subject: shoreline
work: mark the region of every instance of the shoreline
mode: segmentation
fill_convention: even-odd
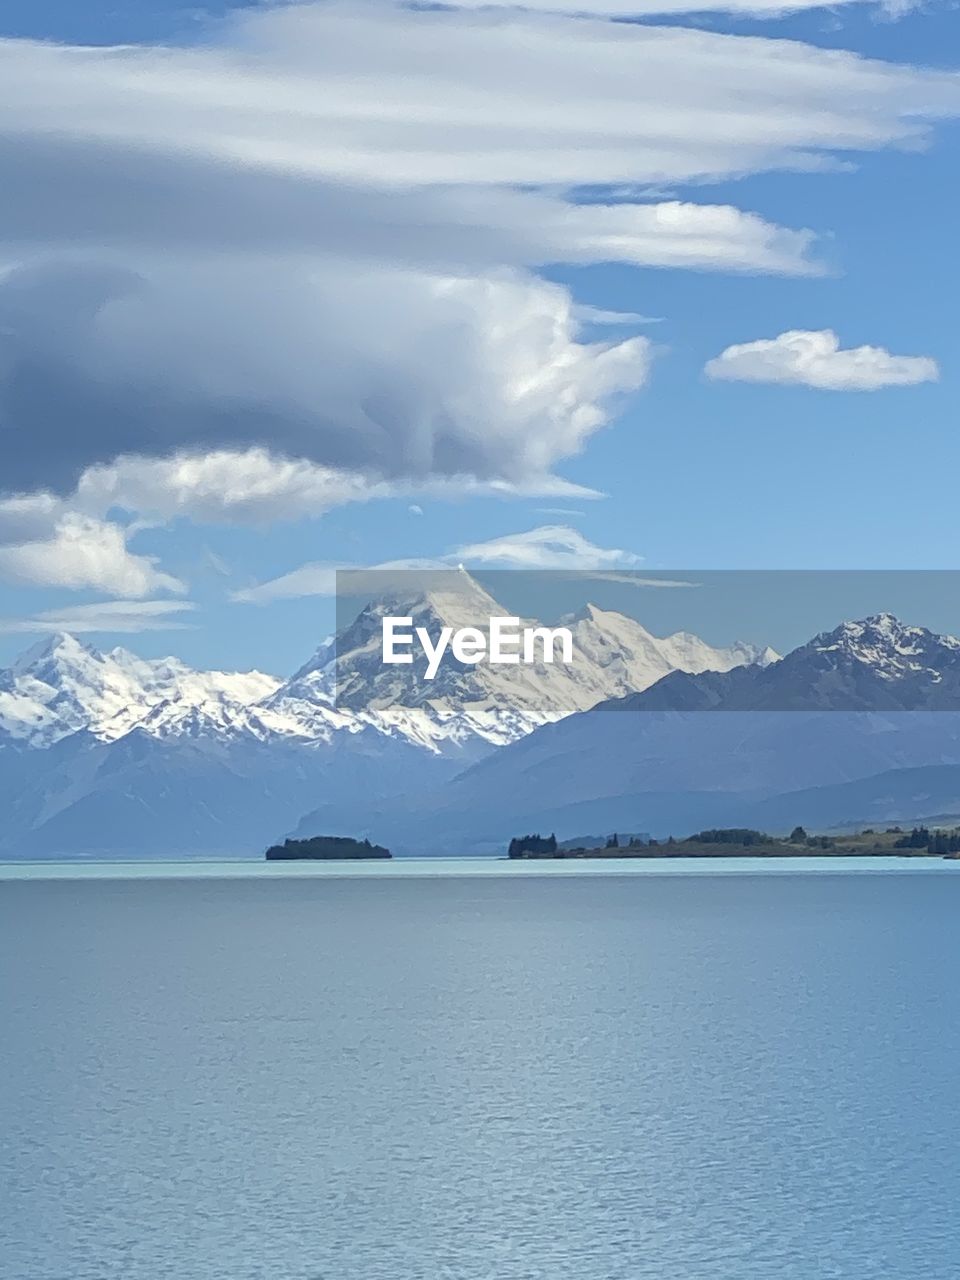
[[[894,857],[912,860],[921,859],[960,861],[960,856],[931,853],[926,850],[901,850],[896,853],[885,850],[855,852],[841,851],[789,850],[774,852],[761,851],[753,852],[739,849],[733,853],[719,853],[692,851],[682,853],[642,850],[634,852],[623,850],[609,852],[605,850],[565,852],[542,854],[535,853],[512,856],[501,855],[499,859],[506,862],[597,861],[671,861],[681,859],[706,861],[728,859],[749,859],[764,861],[798,859],[828,861],[840,859],[863,860]]]
[[[671,875],[747,875],[949,873],[960,866],[960,861],[920,852],[905,856],[869,855],[846,856],[822,854],[784,856],[754,855],[750,857],[686,856],[509,859],[505,857],[403,858],[363,861],[270,861],[262,859],[214,860],[12,861],[0,862],[0,883],[156,880],[392,879],[498,877],[503,878]]]

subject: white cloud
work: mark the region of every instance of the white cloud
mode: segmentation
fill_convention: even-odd
[[[260,447],[242,451],[217,450],[210,453],[184,453],[165,459],[124,456],[111,463],[86,469],[69,500],[70,507],[101,517],[115,507],[163,521],[185,516],[198,523],[263,525],[317,515],[341,505],[381,498],[421,495],[439,499],[457,499],[467,496],[531,497],[548,496],[594,499],[604,495],[551,474],[528,476],[512,484],[495,478],[482,481],[468,475],[407,481],[373,481],[359,473],[340,471],[303,460],[273,455]],[[3,539],[3,512],[0,504],[0,543]]]
[[[452,183],[543,184],[668,182],[726,176],[797,163],[825,153],[881,146],[922,135],[926,119],[957,112],[959,87],[952,75],[892,66],[801,44],[696,31],[500,11],[466,12],[315,3],[247,11],[222,26],[219,44],[187,48],[74,49],[18,40],[0,43],[0,66],[7,91],[0,123],[6,132],[125,148],[131,152],[381,188]]]
[[[0,546],[0,580],[32,586],[52,586],[70,589],[91,589],[118,596],[142,597],[159,590],[179,592],[185,589],[183,583],[158,569],[153,558],[131,553],[126,546],[126,533],[121,527],[73,512],[66,512],[58,515],[51,527],[35,538]],[[8,515],[12,507],[0,502],[0,520],[6,507]]]
[[[342,562],[311,562],[274,579],[235,591],[230,597],[235,603],[268,604],[280,599],[290,599],[317,596],[329,597],[336,595],[336,575],[338,570],[355,567]]]
[[[468,12],[330,3],[256,7],[210,29],[206,43],[183,47],[72,48],[30,41],[0,40],[0,232],[8,268],[0,283],[0,466],[10,489],[79,492],[77,509],[102,519],[105,501],[163,518],[263,521],[383,496],[449,491],[560,493],[555,468],[580,450],[647,376],[651,349],[645,337],[599,344],[585,340],[581,325],[598,323],[562,289],[530,274],[542,264],[614,261],[650,266],[799,273],[815,270],[813,237],[736,208],[674,199],[580,203],[570,190],[590,186],[623,192],[783,168],[833,166],[859,151],[923,143],[932,121],[960,114],[960,78],[801,44],[681,29],[507,12]]]
[[[53,534],[58,521],[65,513],[66,509],[62,501],[50,493],[40,492],[32,494],[18,494],[0,499],[0,547],[47,539]]]
[[[389,486],[372,482],[362,475],[322,466],[305,460],[274,456],[261,447],[248,449],[182,453],[163,459],[124,455],[110,463],[89,467],[82,475],[71,501],[80,508],[100,515],[115,507],[166,520],[187,516],[199,523],[264,523],[319,514],[335,506],[391,494]]]
[[[299,268],[274,266],[266,279],[260,267],[221,263],[168,270],[112,290],[92,325],[48,307],[50,275],[17,281],[19,303],[37,298],[33,372],[27,398],[32,407],[32,449],[9,464],[22,486],[58,465],[64,477],[98,467],[81,482],[81,490],[115,490],[117,503],[161,512],[222,510],[238,520],[274,506],[278,497],[315,509],[434,483],[496,483],[545,490],[554,464],[581,451],[591,434],[607,422],[616,396],[641,388],[648,375],[652,347],[644,336],[592,342],[582,340],[568,291],[527,274],[503,273],[480,278],[451,278],[397,270],[363,270],[329,262],[304,276]],[[137,445],[147,437],[154,451],[177,455],[174,464],[137,460]],[[69,412],[58,413],[47,397],[64,391],[51,366],[69,380]],[[98,283],[73,274],[74,304]],[[272,454],[248,440],[261,434],[272,436]]]
[[[524,533],[503,536],[483,542],[461,545],[447,559],[471,566],[529,569],[597,570],[634,568],[642,563],[643,557],[621,549],[604,549],[590,542],[577,530],[563,525],[540,526]]]
[[[838,336],[832,330],[812,331],[793,330],[783,333],[775,338],[730,346],[704,366],[707,377],[720,380],[801,385],[822,390],[847,391],[867,391],[896,386],[909,386],[936,380],[939,375],[938,364],[931,357],[894,355],[882,348],[869,346],[841,349]]]
[[[358,571],[357,588],[362,592],[377,590],[377,574],[383,573],[382,590],[388,592],[396,586],[396,573],[400,571],[430,571],[441,570],[448,574],[452,563],[449,558],[406,558],[363,567],[345,562],[311,562],[277,578],[232,592],[231,599],[234,603],[267,604],[280,599],[290,599],[314,596],[332,597],[338,593],[337,573],[345,570]],[[349,590],[349,581],[340,580],[340,591]]]
[[[0,634],[21,633],[53,633],[64,631],[76,634],[91,633],[136,633],[148,631],[189,629],[190,624],[180,616],[193,610],[196,606],[186,601],[121,600],[73,606],[42,612],[27,618],[0,618]]]
[[[876,5],[899,16],[918,6],[920,0],[523,0],[516,6],[526,11],[573,15],[595,15],[622,18],[717,13],[758,18],[775,18],[805,10],[836,9],[856,4]],[[464,9],[484,9],[490,7],[490,0],[455,0],[456,7]],[[502,8],[512,7],[503,0]]]
[[[376,573],[384,573],[383,588],[387,592],[396,586],[395,574],[399,571],[448,571],[453,567],[466,567],[564,570],[605,574],[634,568],[642,563],[642,557],[623,550],[602,548],[591,543],[576,530],[566,526],[551,525],[478,543],[460,546],[440,557],[398,559],[362,568],[357,579],[357,589],[364,593],[377,591]],[[337,593],[337,571],[360,568],[343,562],[312,562],[274,579],[234,592],[231,598],[238,603],[266,604],[277,600],[314,596],[331,596]]]

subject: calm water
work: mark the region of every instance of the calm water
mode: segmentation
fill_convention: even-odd
[[[0,883],[0,1275],[11,1280],[768,1280],[955,1280],[960,1271],[960,982],[960,876],[947,872],[715,875],[509,875],[33,880]]]

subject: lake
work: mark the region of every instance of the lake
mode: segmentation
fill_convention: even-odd
[[[694,870],[510,867],[303,874],[124,869],[13,870],[0,885],[0,1275],[16,1280],[772,1280],[955,1280],[960,1268],[960,1117],[956,1093],[960,1052],[960,868],[932,862],[901,869],[703,867]]]

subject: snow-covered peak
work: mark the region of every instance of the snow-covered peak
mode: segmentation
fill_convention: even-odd
[[[673,671],[721,670],[777,656],[744,644],[717,650],[688,633],[658,639],[634,619],[590,605],[561,623],[573,632],[573,664],[463,665],[447,656],[433,680],[424,679],[425,660],[415,653],[411,664],[390,666],[382,662],[382,617],[404,616],[436,638],[441,627],[475,626],[486,632],[491,618],[508,612],[468,575],[447,574],[418,594],[380,600],[367,604],[333,642],[323,648],[264,704],[276,721],[292,725],[300,736],[329,733],[331,712],[350,715],[354,722],[437,751],[474,740],[499,745],[515,740],[539,726],[607,700],[642,690]]]
[[[67,634],[57,634],[29,648],[7,671],[0,671],[0,733],[33,746],[45,746],[81,729],[105,741],[117,739],[145,721],[152,709],[163,703],[175,704],[184,714],[189,708],[224,699],[242,705],[257,703],[275,691],[281,681],[261,673],[196,672],[174,657],[147,661],[119,647],[104,654]]]
[[[177,658],[144,659],[120,647],[103,654],[68,635],[55,636],[28,650],[8,672],[0,672],[0,734],[40,747],[83,728],[103,741],[113,741],[136,729],[154,738],[283,738],[318,743],[369,731],[437,752],[468,744],[505,744],[538,727],[612,698],[643,690],[671,672],[727,671],[738,665],[769,661],[770,653],[742,644],[716,649],[687,632],[658,638],[634,619],[590,605],[566,623],[573,633],[574,662],[503,665],[457,663],[448,654],[434,680],[424,680],[426,658],[407,665],[385,665],[382,660],[382,618],[404,616],[436,637],[441,628],[489,627],[489,619],[508,612],[465,571],[445,570],[417,576],[416,590],[398,591],[364,605],[350,624],[322,645],[287,682],[256,672],[196,672]]]
[[[14,676],[35,675],[43,670],[54,671],[60,669],[89,670],[102,658],[96,651],[68,633],[60,632],[49,636],[31,646],[20,655],[11,666],[10,671]]]
[[[939,675],[945,663],[952,666],[960,654],[960,639],[946,635],[939,635],[925,628],[906,624],[891,613],[879,613],[860,620],[846,621],[830,632],[819,634],[806,648],[833,662],[854,663],[867,667],[885,679],[895,680],[924,671]]]

